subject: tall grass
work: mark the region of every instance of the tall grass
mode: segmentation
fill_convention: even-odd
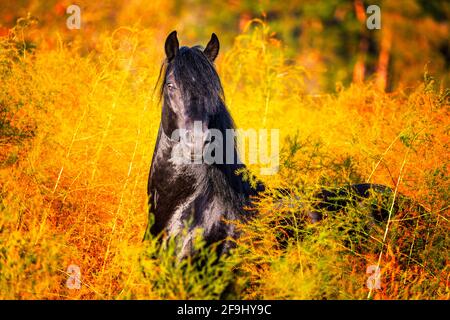
[[[217,263],[211,249],[201,249],[203,269],[196,268],[196,261],[177,262],[172,246],[161,248],[155,239],[142,243],[147,216],[146,183],[160,116],[158,96],[153,93],[163,55],[163,47],[151,29],[120,28],[99,38],[95,49],[88,54],[59,40],[54,48],[38,47],[26,42],[29,21],[24,21],[7,36],[0,39],[0,245],[0,298],[28,299],[215,299],[220,298],[311,299],[449,299],[449,244],[448,233],[449,179],[449,91],[425,73],[424,82],[415,88],[388,94],[376,90],[371,83],[336,88],[336,93],[310,96],[304,86],[309,71],[285,61],[282,45],[262,22],[255,20],[236,40],[231,50],[222,53],[217,63],[230,110],[239,128],[279,128],[283,142],[279,174],[259,177],[269,186],[292,188],[287,205],[280,206],[271,194],[264,195],[257,203],[259,218],[242,227],[243,234],[234,253]],[[305,223],[302,209],[310,203],[312,194],[320,187],[345,185],[364,181],[385,184],[425,207],[427,212],[420,212],[414,206],[402,208],[400,216],[393,215],[388,224],[370,225],[367,209],[350,206],[345,214],[339,213],[314,226]],[[369,264],[381,267],[381,288],[368,293],[366,269]],[[81,267],[81,289],[69,289],[66,284],[70,264]],[[249,167],[257,175],[257,165]]]

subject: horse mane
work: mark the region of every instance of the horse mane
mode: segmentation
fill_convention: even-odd
[[[157,83],[159,85],[160,103],[163,96],[165,80],[170,72],[173,72],[176,83],[180,85],[180,88],[183,99],[189,99],[189,92],[196,92],[202,100],[199,104],[202,112],[208,115],[210,129],[216,129],[221,132],[223,137],[226,137],[226,130],[231,129],[235,130],[235,124],[226,106],[224,91],[218,74],[213,63],[203,54],[203,48],[200,46],[192,47],[181,47],[178,53],[171,61],[165,60],[161,67]],[[248,195],[254,194],[254,190],[247,181],[243,181],[242,177],[235,172],[240,169],[245,169],[245,165],[238,161],[239,157],[236,145],[236,141],[233,141],[234,147],[234,162],[231,164],[226,164],[224,159],[224,164],[213,164],[212,166],[223,173],[230,187],[238,193],[243,193]],[[226,155],[225,149],[223,154]]]

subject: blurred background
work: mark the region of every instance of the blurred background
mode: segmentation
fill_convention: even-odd
[[[195,0],[175,1],[157,0],[148,1],[140,0],[77,1],[71,0],[15,0],[0,0],[0,35],[5,34],[15,25],[18,18],[29,15],[37,20],[35,28],[41,31],[28,36],[31,47],[36,44],[54,46],[59,37],[67,43],[76,43],[86,54],[95,48],[100,35],[105,32],[110,33],[120,26],[131,26],[151,29],[162,44],[167,34],[174,29],[178,30],[182,44],[194,44],[206,42],[213,31],[217,33],[225,50],[231,47],[236,36],[244,31],[251,19],[260,18],[269,26],[274,39],[278,39],[285,48],[286,58],[292,63],[305,67],[309,74],[305,86],[310,93],[335,91],[336,85],[373,80],[379,88],[389,91],[411,87],[422,81],[426,69],[448,88],[450,61],[449,29],[450,1],[409,0],[389,1],[337,0],[320,1],[312,0],[292,0],[282,1],[260,0],[217,0],[205,1]],[[68,30],[65,25],[67,17],[65,10],[71,3],[81,7],[82,25],[80,30]],[[365,8],[373,3],[381,7],[381,30],[368,30],[365,23],[367,16]]]

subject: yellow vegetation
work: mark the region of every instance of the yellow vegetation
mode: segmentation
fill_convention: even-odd
[[[232,49],[220,53],[217,66],[225,91],[227,105],[239,128],[279,128],[282,151],[279,174],[259,177],[270,186],[293,187],[293,191],[304,198],[320,186],[332,186],[369,181],[388,185],[415,200],[430,211],[423,216],[414,215],[414,227],[405,231],[395,221],[390,228],[385,245],[381,246],[384,227],[370,237],[362,249],[344,245],[347,235],[341,231],[362,217],[358,212],[335,216],[320,224],[296,229],[296,236],[283,248],[277,245],[278,226],[272,223],[281,217],[293,215],[294,209],[275,207],[269,194],[258,203],[261,218],[246,226],[235,253],[216,265],[207,249],[202,251],[209,262],[201,272],[189,260],[178,266],[169,249],[159,248],[155,241],[141,242],[147,221],[146,184],[160,116],[159,96],[153,92],[163,57],[163,44],[151,29],[121,28],[96,40],[95,50],[87,54],[56,39],[56,45],[33,50],[23,49],[23,29],[0,39],[0,112],[1,117],[0,162],[0,298],[5,299],[211,299],[220,297],[278,299],[331,299],[338,298],[365,299],[368,295],[366,266],[377,263],[381,251],[382,288],[370,294],[375,299],[449,299],[448,271],[449,137],[449,113],[448,94],[426,72],[424,82],[416,88],[388,93],[378,91],[370,82],[347,87],[337,86],[335,94],[310,95],[305,88],[308,70],[285,62],[282,45],[261,21],[254,21],[236,38]],[[67,267],[72,264],[80,266],[82,286],[80,290],[67,288]],[[230,282],[234,287],[226,296],[223,292]],[[252,171],[258,175],[258,166],[250,166]]]

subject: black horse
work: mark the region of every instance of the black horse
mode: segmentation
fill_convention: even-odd
[[[163,99],[162,115],[148,182],[149,210],[149,221],[154,220],[146,234],[147,239],[149,231],[154,237],[163,233],[163,237],[177,237],[180,258],[190,255],[193,249],[193,241],[197,231],[202,229],[204,241],[208,244],[222,241],[218,246],[218,255],[227,251],[232,244],[227,238],[235,238],[237,233],[233,225],[224,221],[243,220],[247,214],[243,208],[250,205],[250,197],[256,195],[264,189],[261,183],[255,189],[236,172],[240,169],[244,169],[245,165],[241,164],[234,145],[234,160],[232,164],[221,163],[211,164],[174,161],[174,154],[177,149],[185,148],[189,150],[190,141],[186,141],[173,139],[173,133],[178,129],[193,130],[195,122],[202,124],[202,129],[216,129],[226,135],[225,130],[234,128],[233,121],[225,106],[223,89],[218,75],[213,64],[219,52],[219,42],[215,33],[203,51],[201,47],[179,47],[176,30],[168,36],[165,45],[166,60],[163,65],[163,72],[161,92]],[[200,142],[205,150],[214,142],[205,136]]]
[[[204,133],[210,129],[217,129],[226,137],[225,130],[234,128],[233,120],[225,105],[222,85],[213,63],[219,52],[219,41],[214,32],[204,51],[200,46],[180,48],[175,30],[167,38],[165,44],[166,59],[163,64],[158,82],[162,79],[161,94],[163,101],[161,121],[151,166],[148,184],[149,208],[149,225],[144,239],[148,238],[150,233],[155,236],[162,235],[163,238],[175,238],[178,245],[178,256],[182,258],[193,253],[193,239],[200,229],[206,244],[218,243],[218,254],[220,255],[232,248],[233,242],[229,240],[239,236],[232,220],[244,221],[254,215],[251,209],[252,199],[266,189],[262,183],[252,184],[240,174],[246,166],[239,161],[235,141],[232,141],[234,161],[219,161],[215,163],[209,163],[202,161],[203,153],[214,145],[214,140]],[[356,196],[368,197],[371,190],[378,192],[390,192],[389,187],[367,184],[360,184],[336,191],[323,190],[316,195],[319,200],[310,212],[311,221],[322,220],[321,209],[332,211],[339,210],[346,200],[335,200],[336,196],[345,195],[350,191]],[[195,128],[195,123],[200,123],[201,134],[195,139],[177,139],[180,135],[175,133],[183,129],[191,133]],[[197,156],[190,151],[194,145],[199,145],[202,152]],[[227,149],[223,146],[222,154],[225,159]],[[179,161],[177,154],[184,160],[192,161]],[[387,212],[380,212],[385,217]]]

